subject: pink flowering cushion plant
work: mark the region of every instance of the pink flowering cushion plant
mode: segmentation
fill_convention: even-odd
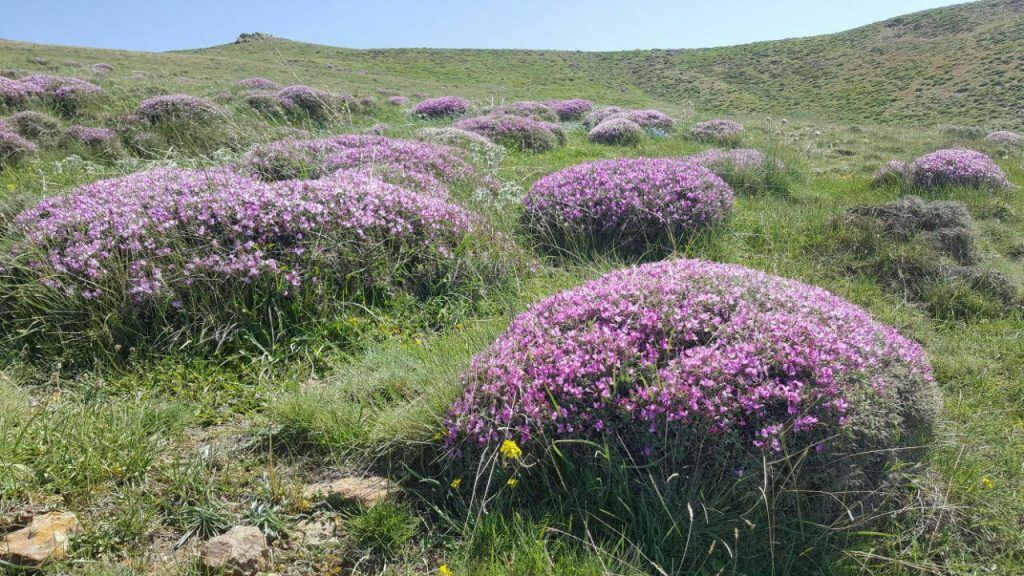
[[[564,132],[560,137],[556,131],[561,128],[554,124],[538,121],[524,116],[502,115],[489,115],[461,120],[453,127],[481,135],[500,145],[517,150],[535,152],[543,152],[554,148],[564,141]]]
[[[81,345],[102,345],[97,334],[107,334],[114,342],[144,334],[150,346],[187,342],[209,329],[228,341],[247,330],[258,335],[272,323],[289,318],[299,326],[355,302],[357,309],[412,298],[424,303],[436,296],[458,296],[471,303],[507,279],[513,266],[511,246],[478,217],[441,199],[414,193],[363,174],[341,172],[320,180],[264,183],[224,169],[209,171],[162,169],[89,184],[64,195],[49,197],[17,216],[14,228],[16,262],[6,262],[5,298],[0,299],[9,326],[28,321],[55,342],[70,339]],[[61,302],[52,316],[45,313],[49,301]]]
[[[691,137],[700,142],[708,142],[723,145],[738,145],[744,131],[744,126],[737,122],[725,119],[715,119],[703,122],[694,125],[691,129],[690,132]]]
[[[223,110],[211,101],[198,97],[185,94],[173,94],[153,97],[145,100],[140,103],[136,111],[137,115],[154,125],[166,125],[210,122],[225,114]]]
[[[921,347],[850,303],[822,289],[739,266],[685,259],[659,262],[620,270],[543,300],[515,318],[503,335],[474,359],[464,378],[465,391],[446,417],[449,450],[473,455],[511,439],[526,453],[538,456],[560,440],[592,440],[652,462],[671,455],[691,463],[704,456],[731,470],[806,450],[836,459],[836,472],[859,455],[870,458],[910,441],[937,418],[939,402],[930,367]]]
[[[536,181],[524,198],[524,224],[535,236],[554,245],[570,248],[577,244],[602,250],[621,250],[638,253],[665,249],[701,230],[722,222],[730,212],[734,193],[724,181],[700,164],[673,158],[621,158],[580,164],[546,176]]]
[[[469,109],[471,105],[470,101],[464,98],[456,96],[444,96],[424,100],[416,105],[413,109],[413,114],[426,118],[448,118],[460,116],[466,113]]]
[[[612,117],[595,126],[588,134],[588,140],[595,143],[613,145],[634,146],[640,143],[645,133],[642,127],[625,117]]]
[[[607,106],[591,110],[590,112],[586,113],[583,119],[583,126],[587,128],[593,128],[609,117],[621,113],[627,112],[627,110],[623,108],[615,106]]]
[[[279,84],[266,78],[258,77],[252,77],[239,80],[235,82],[235,85],[241,88],[251,90],[278,90],[281,88]]]
[[[949,186],[957,186],[988,189],[1006,189],[1012,187],[1002,170],[986,154],[973,150],[956,148],[937,151],[921,156],[908,166],[908,176],[910,185],[917,188],[939,188]]]
[[[581,99],[571,99],[567,100],[558,100],[550,102],[549,105],[555,112],[560,120],[565,121],[573,121],[583,119],[581,118],[593,109],[593,104],[589,100]]]
[[[666,114],[657,110],[630,110],[610,115],[601,121],[601,123],[617,118],[623,118],[631,121],[648,130],[655,130],[666,133],[671,132],[674,127],[674,120]]]

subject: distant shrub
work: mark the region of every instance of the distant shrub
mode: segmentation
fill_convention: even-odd
[[[624,117],[618,117],[605,120],[589,131],[588,138],[591,142],[614,145],[633,146],[639,144],[643,137],[644,131],[642,127],[634,122]]]
[[[593,109],[583,117],[583,125],[587,128],[592,128],[596,126],[604,120],[613,115],[625,112],[628,110],[615,106],[608,106],[600,108]]]
[[[59,135],[61,128],[61,122],[53,117],[43,113],[34,111],[21,111],[4,118],[3,122],[7,130],[38,143],[46,143],[51,142]]]
[[[94,127],[88,127],[77,125],[73,125],[66,131],[65,136],[69,141],[83,146],[94,152],[112,152],[117,142],[115,131],[106,128]]]
[[[446,420],[448,447],[476,459],[485,447],[497,452],[504,443],[515,442],[515,458],[532,464],[551,460],[554,443],[561,441],[559,457],[576,443],[589,441],[634,465],[672,461],[670,469],[756,471],[750,490],[776,489],[774,480],[788,473],[799,473],[793,484],[803,489],[836,492],[879,486],[885,465],[896,461],[899,449],[914,445],[937,423],[941,400],[922,346],[872,318],[866,311],[822,289],[740,266],[681,259],[622,269],[541,301],[514,319],[504,334],[476,358],[463,377],[466,392],[452,407]],[[796,468],[765,466],[764,462],[798,455],[802,463]]]
[[[497,106],[487,113],[494,115],[507,115],[527,117],[542,122],[558,122],[559,118],[555,111],[543,103],[531,101],[521,101],[505,105]]]
[[[136,110],[136,114],[153,125],[166,125],[189,124],[209,122],[217,119],[223,115],[223,110],[211,101],[198,97],[185,94],[174,94],[153,97],[142,101]]]
[[[302,85],[296,85],[283,88],[276,95],[285,109],[290,113],[303,115],[315,120],[328,120],[348,109],[348,102],[342,97],[325,91]]]
[[[542,152],[555,148],[559,143],[559,136],[553,130],[554,126],[522,116],[496,115],[490,115],[461,120],[455,123],[456,128],[478,134],[506,147],[518,150],[534,152]]]
[[[113,72],[115,68],[111,65],[107,63],[96,63],[91,66],[92,71],[99,74],[103,74]]]
[[[1024,136],[1015,132],[1002,130],[989,133],[985,138],[986,142],[1011,146],[1019,146],[1024,145]]]
[[[910,164],[908,170],[910,186],[927,189],[949,186],[958,186],[989,189],[1005,189],[1011,186],[1004,173],[987,155],[973,150],[959,148],[942,150],[923,155]]]
[[[86,82],[64,85],[53,92],[53,103],[66,113],[74,113],[103,93],[101,88],[93,84]]]
[[[397,106],[403,106],[408,104],[409,100],[407,97],[399,95],[396,95],[388,97],[387,102],[392,105]]]
[[[735,192],[742,194],[763,193],[783,194],[789,191],[793,179],[781,160],[771,158],[760,150],[752,149],[731,149],[727,150],[711,149],[685,158],[705,166],[728,183]]]
[[[697,141],[713,143],[721,145],[738,145],[741,139],[744,129],[743,125],[735,121],[724,119],[716,119],[699,123],[692,127],[689,134]]]
[[[0,95],[5,101],[9,98],[1,96],[5,92],[9,93],[10,104],[24,104],[29,98],[37,98],[47,103],[52,104],[71,114],[90,100],[103,93],[102,89],[98,86],[82,79],[71,77],[53,76],[45,74],[33,74],[16,81],[10,81],[0,80]],[[7,83],[7,90],[3,87]]]
[[[581,99],[571,99],[567,100],[557,100],[550,103],[550,107],[554,110],[560,120],[565,121],[569,121],[580,120],[589,112],[593,109],[593,105],[589,100]]]
[[[36,152],[37,146],[30,141],[15,133],[0,128],[0,166],[8,165],[12,165],[22,160],[26,157]]]
[[[416,105],[413,109],[413,113],[419,116],[427,118],[437,118],[456,117],[465,114],[469,109],[471,105],[470,101],[464,98],[456,96],[444,96],[441,97],[424,100]]]
[[[250,108],[259,114],[271,118],[280,116],[284,114],[285,109],[281,101],[275,93],[269,92],[254,91],[245,94],[242,99]]]
[[[907,184],[909,176],[909,167],[908,163],[897,160],[891,160],[874,173],[872,180],[873,187],[905,186]]]
[[[645,129],[663,132],[671,132],[674,127],[674,120],[666,114],[656,110],[628,110],[630,111],[620,112],[606,117],[601,123],[618,118],[624,118],[633,122]]]
[[[235,82],[236,86],[244,89],[255,90],[278,90],[282,87],[277,83],[268,79],[260,77],[252,77],[239,80]]]
[[[517,264],[509,243],[492,232],[480,218],[442,200],[410,192],[364,175],[341,173],[322,180],[263,183],[225,170],[203,171],[162,169],[89,184],[68,194],[49,197],[17,216],[14,231],[19,261],[6,261],[0,296],[0,324],[6,334],[23,333],[27,348],[63,356],[78,351],[87,360],[115,355],[116,349],[139,345],[161,352],[185,345],[194,350],[214,350],[274,333],[273,340],[317,322],[327,322],[337,314],[353,314],[350,305],[380,307],[413,299],[423,304],[457,295],[471,303],[509,278]]]
[[[524,225],[537,237],[554,245],[571,248],[577,245],[605,250],[622,250],[632,253],[663,250],[699,231],[723,221],[731,209],[734,193],[725,182],[701,165],[683,160],[670,158],[621,158],[580,164],[546,176],[535,182],[524,199]]]

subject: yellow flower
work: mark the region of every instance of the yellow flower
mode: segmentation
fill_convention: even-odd
[[[987,476],[983,476],[981,482],[985,489],[993,489],[995,485],[994,481]]]
[[[443,436],[444,435],[440,432],[436,432],[433,436],[433,439],[434,441],[438,441],[442,440]]]
[[[454,571],[447,566],[449,565],[443,564],[438,568],[438,572],[439,576],[454,576]]]
[[[514,488],[519,484],[519,480],[516,478],[509,478],[506,483],[510,488]]]
[[[515,441],[507,439],[502,442],[499,451],[504,457],[513,460],[518,460],[522,455],[522,451]]]
[[[462,480],[461,478],[456,478],[451,481],[450,486],[453,489],[457,489],[460,487]]]

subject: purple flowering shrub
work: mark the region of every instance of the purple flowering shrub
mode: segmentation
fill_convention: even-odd
[[[10,107],[17,107],[22,105],[39,92],[33,87],[25,84],[18,80],[0,76],[0,104]]]
[[[37,146],[32,142],[15,133],[6,130],[0,125],[0,167],[7,165],[12,165],[22,160],[26,157],[36,152]]]
[[[627,112],[627,110],[616,106],[607,106],[591,110],[583,117],[583,126],[587,128],[593,128],[609,117],[620,113]]]
[[[630,110],[609,115],[598,124],[617,118],[623,118],[633,122],[645,129],[663,132],[671,132],[674,127],[674,120],[666,114],[657,110]]]
[[[98,127],[90,127],[75,125],[68,128],[65,134],[65,138],[70,142],[84,147],[93,152],[105,153],[114,152],[117,146],[117,142],[116,133],[110,129]]]
[[[388,104],[395,106],[403,106],[408,104],[409,100],[407,97],[399,95],[388,96],[387,100]]]
[[[840,476],[839,468],[892,457],[890,449],[908,444],[937,418],[940,400],[922,347],[872,318],[866,311],[822,289],[739,266],[699,260],[672,260],[619,270],[543,300],[516,318],[501,337],[475,358],[463,378],[465,391],[446,417],[448,447],[469,456],[511,440],[528,456],[540,456],[558,440],[592,440],[652,461],[667,457],[713,460],[711,469],[757,468],[762,460],[809,451],[807,464],[829,467],[819,471]],[[878,480],[867,465],[859,478],[831,478],[830,487]]]
[[[75,113],[101,95],[103,91],[100,87],[88,82],[84,82],[73,83],[65,85],[55,90],[52,97],[54,104],[66,113],[71,114]]]
[[[236,81],[234,85],[242,89],[253,90],[278,90],[282,87],[277,83],[268,79],[260,77],[251,77]]]
[[[713,149],[685,157],[690,160],[702,164],[728,183],[736,193],[749,194],[765,192],[787,194],[792,178],[781,160],[771,158],[761,150],[738,148],[729,150]]]
[[[917,188],[939,188],[947,186],[958,186],[989,189],[1006,189],[1012,187],[1002,170],[984,153],[967,149],[958,148],[937,151],[921,156],[908,166],[908,177],[910,185]]]
[[[560,120],[565,121],[571,121],[580,120],[589,112],[593,109],[593,104],[589,100],[581,99],[570,99],[566,100],[558,100],[550,102],[549,105],[555,112]]]
[[[475,133],[485,137],[496,143],[512,149],[533,152],[542,152],[555,148],[564,138],[564,132],[560,135],[554,131],[557,125],[542,122],[523,116],[501,115],[489,115],[461,120],[455,123],[454,127],[463,130]]]
[[[69,113],[74,113],[85,104],[91,101],[104,92],[99,86],[84,80],[72,77],[53,76],[45,74],[33,74],[14,80],[0,77],[0,102],[12,107],[20,106],[34,99],[53,105]]]
[[[456,96],[444,96],[442,97],[426,99],[414,106],[413,111],[414,114],[425,118],[449,118],[461,116],[470,110],[471,102],[464,98]]]
[[[205,123],[213,121],[223,116],[224,112],[219,106],[206,99],[185,94],[173,94],[153,97],[142,101],[136,110],[136,115],[153,125],[175,125]]]
[[[554,110],[545,104],[533,101],[520,101],[498,106],[488,112],[488,114],[501,116],[504,115],[521,116],[533,119],[542,122],[547,122],[554,123],[559,121],[559,117]]]
[[[602,122],[589,131],[588,137],[589,141],[601,144],[628,146],[634,146],[640,143],[644,134],[643,128],[639,125],[625,117],[613,117]]]
[[[665,249],[701,230],[722,222],[730,212],[734,193],[726,183],[700,164],[672,158],[621,158],[579,164],[544,177],[535,182],[524,198],[524,224],[531,232],[555,246],[570,247],[575,244],[597,248],[643,253]]]
[[[720,145],[727,145],[734,146],[739,145],[744,129],[743,125],[735,121],[724,119],[715,119],[703,122],[697,124],[691,128],[690,133],[691,137],[698,141],[712,143]]]
[[[223,168],[210,171],[161,169],[88,184],[65,195],[51,196],[17,216],[14,225],[14,262],[5,262],[5,297],[0,297],[7,327],[32,324],[43,342],[101,346],[128,344],[139,335],[156,348],[186,342],[202,347],[202,334],[216,334],[221,342],[277,324],[289,328],[322,319],[354,302],[357,307],[384,306],[410,297],[420,302],[456,295],[471,302],[509,277],[514,266],[511,245],[476,216],[445,200],[411,192],[365,175],[342,172],[317,181],[261,182]],[[46,313],[49,301],[56,307]]]

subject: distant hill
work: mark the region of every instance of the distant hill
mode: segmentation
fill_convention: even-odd
[[[295,42],[260,33],[242,35],[241,41],[209,48],[162,54],[94,50],[0,41],[0,67],[23,68],[37,58],[99,60],[119,59],[131,68],[152,75],[188,75],[199,90],[211,82],[257,74],[278,80],[342,88],[353,92],[380,89],[427,93],[456,92],[477,97],[509,98],[584,97],[630,105],[658,105],[672,111],[692,107],[709,112],[805,115],[851,122],[893,122],[903,124],[961,123],[1010,128],[1024,128],[1024,0],[986,0],[911,14],[842,33],[713,49],[604,52],[505,50],[396,49],[358,50]]]

